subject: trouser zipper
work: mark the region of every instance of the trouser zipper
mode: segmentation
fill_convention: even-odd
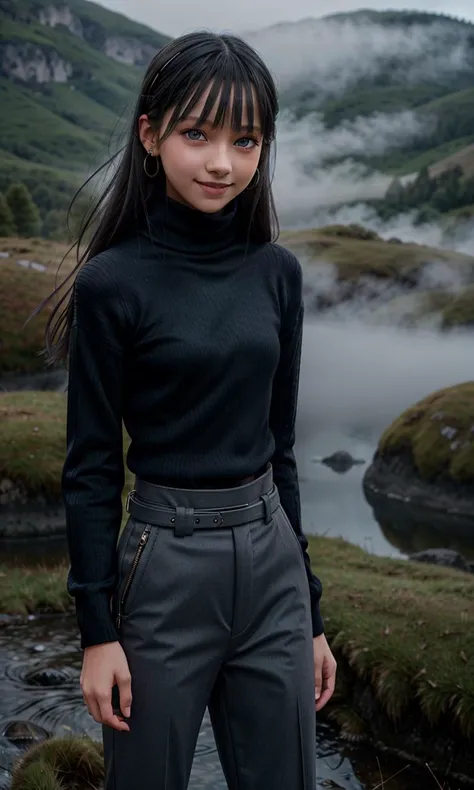
[[[118,606],[116,618],[116,625],[119,630],[120,627],[124,605],[134,577],[137,568],[142,554],[148,540],[152,528],[147,524],[140,538],[136,552],[121,595]]]

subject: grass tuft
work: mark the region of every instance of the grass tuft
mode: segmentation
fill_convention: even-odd
[[[101,787],[104,777],[103,752],[102,744],[98,743],[87,737],[71,737],[61,738],[57,737],[46,740],[34,746],[25,753],[14,767],[13,778],[11,790],[95,790]]]

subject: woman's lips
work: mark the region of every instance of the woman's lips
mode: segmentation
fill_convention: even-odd
[[[205,192],[209,195],[219,196],[223,194],[230,188],[231,184],[227,184],[216,182],[203,182],[197,181],[197,182]]]

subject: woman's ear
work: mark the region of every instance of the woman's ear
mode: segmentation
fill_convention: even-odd
[[[156,133],[153,129],[147,115],[143,113],[138,120],[138,134],[141,142],[147,153],[150,152],[154,155],[156,155],[155,149],[156,141]]]

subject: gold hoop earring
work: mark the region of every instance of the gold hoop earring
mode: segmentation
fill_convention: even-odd
[[[145,158],[143,162],[143,168],[145,173],[147,177],[151,178],[155,178],[158,174],[160,169],[160,165],[159,161],[157,157],[153,157],[151,150],[147,152],[147,153]],[[153,173],[148,172],[148,168],[147,164],[148,160],[148,156],[155,159],[156,167],[155,172]]]
[[[247,190],[251,190],[256,188],[260,181],[260,171],[258,167],[256,170],[256,179],[254,184],[250,183],[246,189]]]

